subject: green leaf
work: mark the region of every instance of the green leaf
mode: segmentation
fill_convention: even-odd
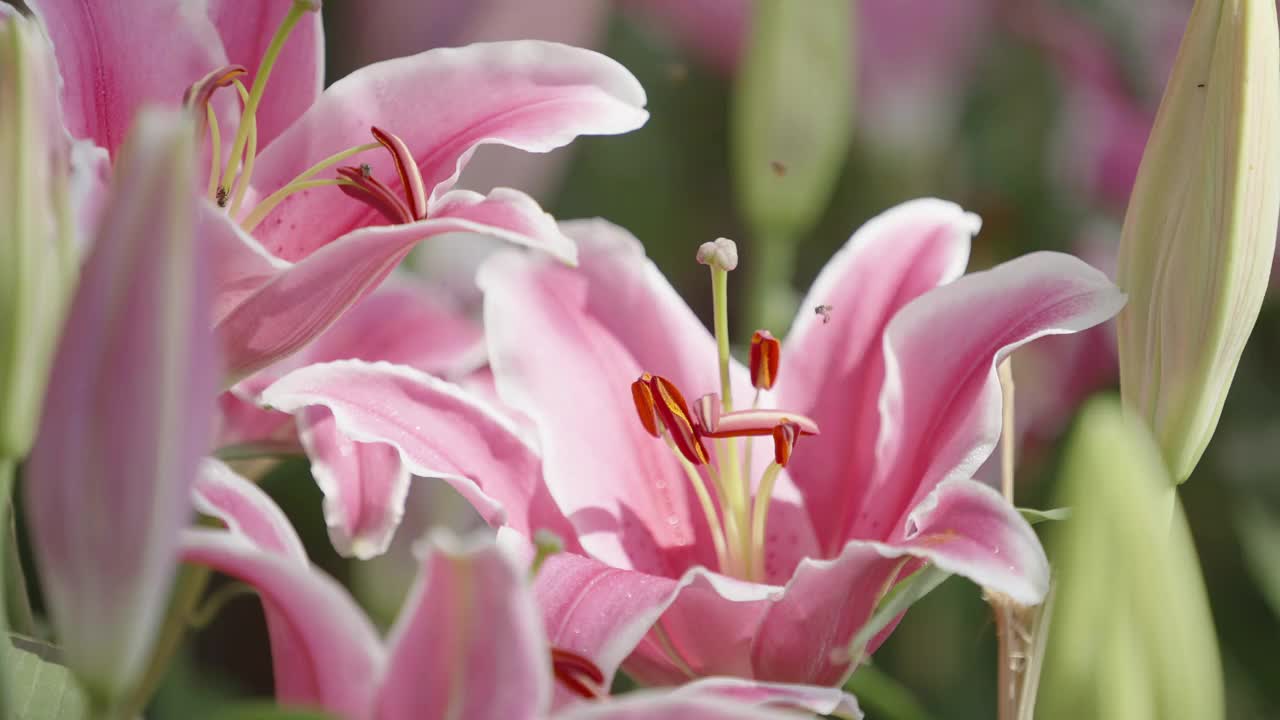
[[[931,715],[907,687],[883,671],[873,663],[867,663],[859,668],[844,685],[844,689],[855,696],[864,711],[872,713],[874,717],[889,720],[930,720]]]
[[[10,635],[10,644],[4,648],[4,668],[8,675],[6,688],[10,694],[8,708],[14,717],[23,720],[79,720],[87,714],[85,699],[74,677],[66,667],[60,664],[58,650],[48,644],[22,636]]]
[[[1071,514],[1070,508],[1066,507],[1046,510],[1040,510],[1028,508],[1018,508],[1018,511],[1027,522],[1031,525],[1036,525],[1046,521],[1056,521],[1065,520],[1069,518]]]

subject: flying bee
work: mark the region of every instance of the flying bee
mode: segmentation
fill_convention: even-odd
[[[831,313],[833,309],[833,306],[826,304],[819,304],[814,309],[815,314],[822,316],[823,320],[823,324],[829,323],[831,319]]]

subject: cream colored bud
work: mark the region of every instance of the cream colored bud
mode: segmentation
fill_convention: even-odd
[[[0,13],[0,458],[19,458],[29,450],[38,421],[52,354],[76,271],[76,253],[69,198],[70,142],[62,128],[57,98],[58,76],[51,48],[37,23],[15,13]]]
[[[734,270],[738,264],[738,252],[735,242],[726,238],[718,238],[717,240],[703,243],[699,248],[696,256],[697,262],[725,271]]]
[[[1257,317],[1266,288],[1275,245],[1280,199],[1280,44],[1274,0],[1196,0],[1145,151],[1124,224],[1118,262],[1118,284],[1130,298],[1118,321],[1122,393],[1126,404],[1146,419],[1159,443],[1175,481],[1184,481],[1195,467],[1213,433],[1243,348]]]

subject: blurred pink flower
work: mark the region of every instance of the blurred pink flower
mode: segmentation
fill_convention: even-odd
[[[301,542],[281,512],[261,490],[220,463],[207,460],[194,492],[199,510],[226,522],[228,530],[188,530],[183,540],[183,559],[217,569],[254,586],[261,596],[271,639],[277,699],[284,705],[320,708],[351,719],[378,718],[464,717],[473,720],[520,718],[787,718],[776,706],[857,717],[857,703],[836,689],[744,683],[728,679],[704,681],[670,693],[644,693],[604,703],[574,702],[577,695],[605,697],[615,668],[548,645],[524,571],[497,545],[487,541],[467,547],[444,534],[434,534],[423,544],[419,573],[401,614],[385,642],[344,588],[309,563]]]
[[[176,105],[186,95],[197,117],[208,121],[209,202],[202,225],[214,248],[214,324],[226,350],[227,374],[238,380],[303,347],[382,280],[419,240],[449,232],[475,232],[539,248],[571,262],[575,249],[529,196],[502,187],[487,195],[453,189],[460,172],[478,145],[505,144],[529,152],[547,152],[583,134],[615,134],[635,129],[646,121],[644,90],[622,66],[591,51],[531,41],[443,49],[364,67],[321,93],[324,48],[319,14],[304,0],[267,0],[247,14],[235,3],[215,0],[204,6],[127,0],[102,6],[59,0],[33,0],[31,4],[49,30],[64,81],[63,103],[69,129],[115,153],[121,132],[142,102]],[[231,105],[239,75],[258,73],[242,114]],[[278,29],[296,22],[279,55],[270,63]],[[234,143],[213,143],[214,127],[225,128]],[[313,178],[326,170],[346,182],[339,193],[338,178]],[[273,81],[263,95],[268,70]]]
[[[481,270],[488,348],[500,398],[534,423],[536,440],[491,404],[409,367],[347,361],[302,367],[265,388],[258,400],[289,413],[323,406],[344,434],[359,441],[388,443],[414,475],[442,477],[455,486],[489,521],[525,537],[546,529],[563,537],[567,551],[548,560],[538,575],[537,592],[553,644],[588,656],[620,663],[631,647],[618,641],[632,625],[654,628],[628,660],[628,671],[644,682],[675,683],[696,676],[723,674],[775,681],[833,683],[852,668],[852,660],[837,654],[868,619],[882,592],[924,560],[1032,604],[1046,589],[1048,566],[1033,533],[1002,497],[969,479],[999,436],[1000,395],[993,364],[1015,347],[1042,335],[1080,331],[1117,312],[1123,297],[1101,274],[1068,256],[1041,252],[959,280],[978,219],[947,202],[919,200],[889,211],[860,230],[817,280],[786,342],[774,397],[779,407],[816,420],[822,437],[801,439],[767,506],[769,532],[753,544],[761,575],[725,567],[678,456],[647,433],[633,403],[632,382],[646,369],[694,396],[719,388],[713,340],[627,233],[600,221],[564,224],[584,251],[580,271],[512,252],[493,259]],[[739,398],[751,387],[743,367],[732,370]],[[680,436],[670,421],[672,438],[690,448],[698,434]],[[829,322],[812,311],[819,304],[832,307]],[[725,415],[725,428],[741,418]]]
[[[41,585],[64,659],[103,710],[129,692],[146,663],[177,564],[177,536],[190,520],[190,489],[200,457],[207,452],[217,376],[217,354],[209,326],[210,294],[206,254],[193,229],[197,205],[192,155],[194,144],[186,118],[175,112],[141,113],[117,155],[114,181],[61,336],[45,400],[45,410],[24,476],[25,502]]]

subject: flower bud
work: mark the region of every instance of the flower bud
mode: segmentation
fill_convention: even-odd
[[[1189,477],[1211,438],[1245,343],[1256,320],[1266,288],[1275,245],[1280,199],[1280,138],[1276,137],[1275,118],[1280,117],[1280,56],[1275,3],[1270,0],[1196,0],[1146,148],[1124,224],[1118,261],[1118,285],[1129,294],[1128,306],[1117,318],[1122,392],[1125,403],[1145,418],[1159,443],[1175,482]]]
[[[1102,720],[1174,718],[1219,719],[1224,716],[1223,677],[1208,599],[1191,537],[1158,446],[1140,420],[1124,410],[1114,398],[1098,398],[1085,406],[1066,450],[1056,505],[1072,507],[1070,518],[1053,526],[1047,544],[1057,578],[1036,718],[1098,718]]]
[[[191,519],[190,489],[200,459],[208,450],[218,374],[211,325],[208,262],[196,237],[197,196],[194,173],[194,133],[187,112],[142,111],[118,156],[111,192],[55,353],[44,411],[24,475],[26,511],[45,602],[65,660],[99,709],[110,709],[132,690],[147,662],[177,564],[178,535]]]
[[[53,348],[61,325],[69,289],[75,278],[76,254],[69,198],[70,141],[62,127],[57,97],[58,78],[51,46],[36,23],[17,14],[0,12],[0,458],[20,458],[29,450],[38,421]]]

